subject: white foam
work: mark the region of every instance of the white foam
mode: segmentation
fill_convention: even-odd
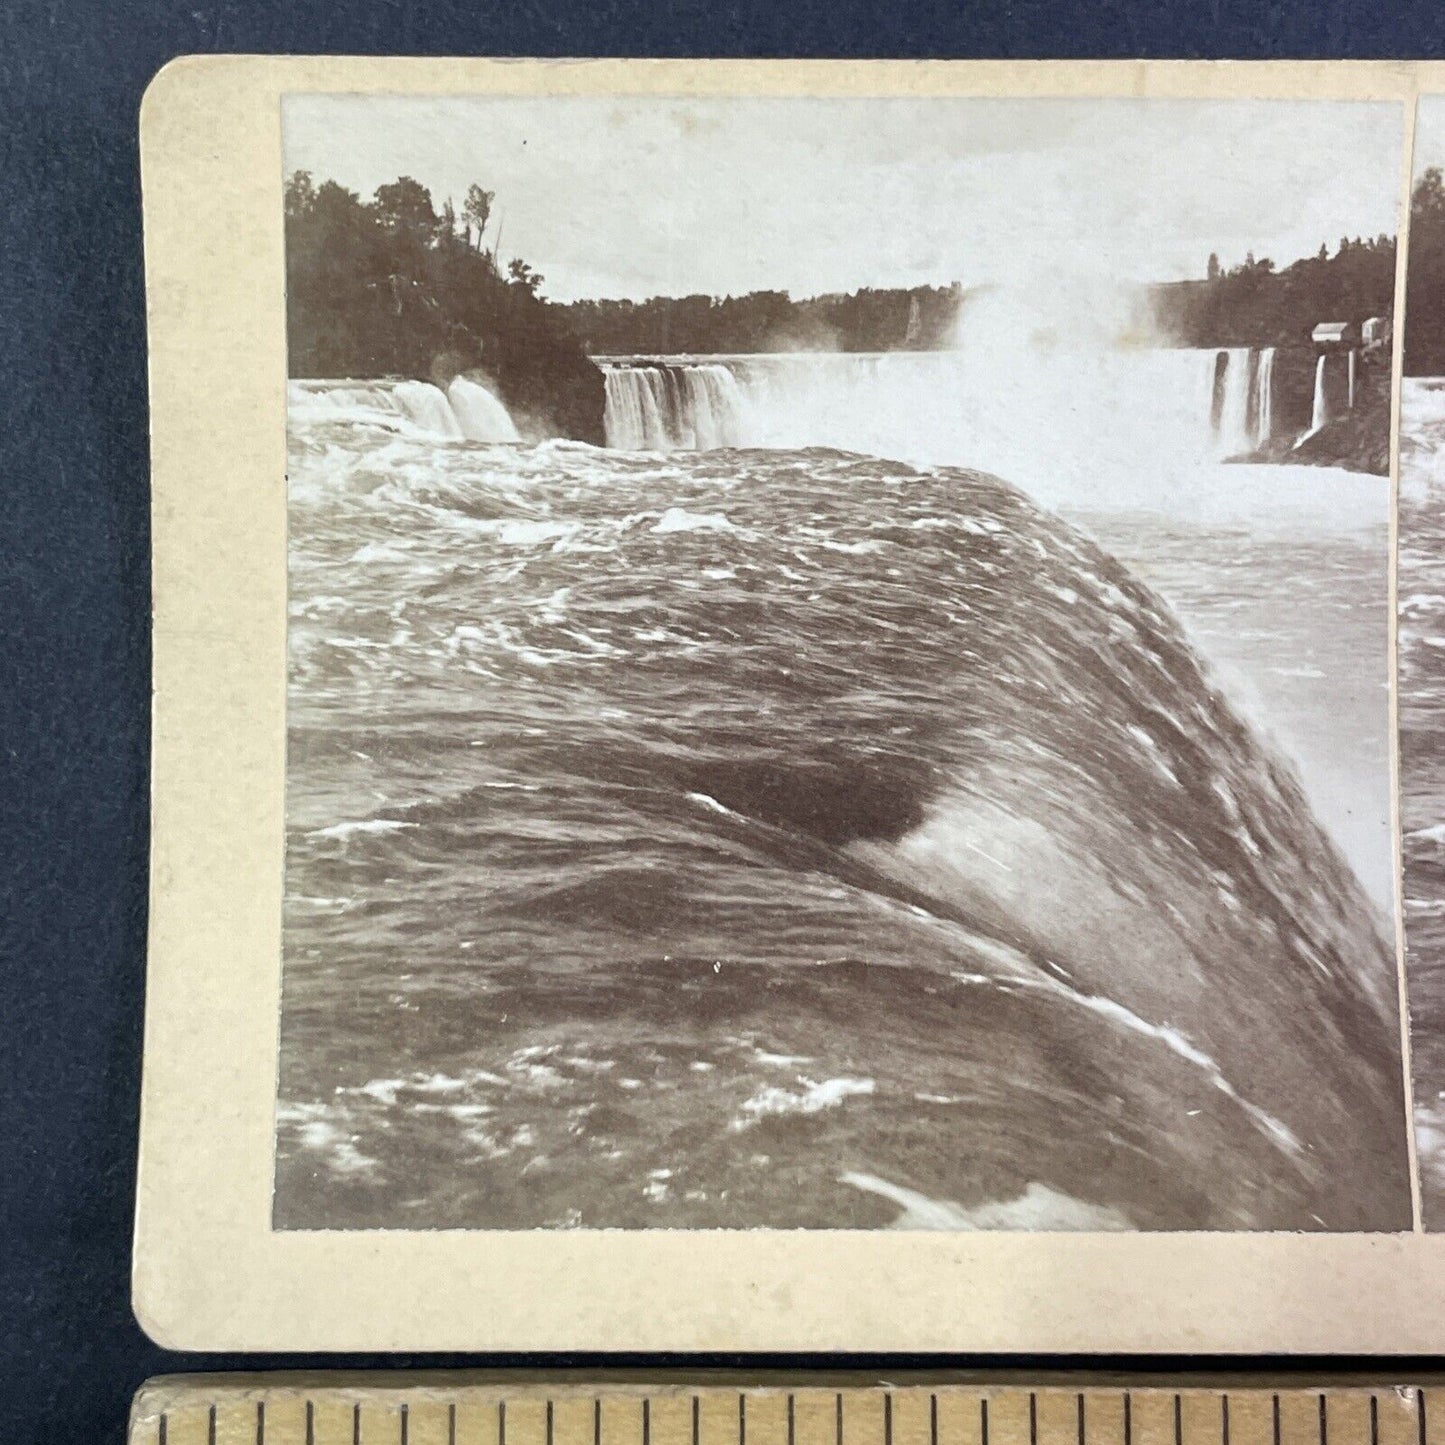
[[[282,1106],[278,1111],[278,1122],[292,1124],[295,1128],[297,1141],[301,1147],[319,1155],[327,1168],[340,1175],[369,1174],[379,1168],[379,1161],[361,1152],[353,1136],[327,1115],[326,1106],[314,1104]]]
[[[578,530],[577,524],[550,522],[538,520],[526,521],[512,520],[498,523],[489,523],[482,529],[491,531],[499,542],[508,546],[529,546],[570,536]]]
[[[1127,1216],[1115,1208],[1088,1203],[1038,1182],[1031,1182],[1016,1199],[988,1202],[970,1209],[951,1201],[941,1201],[867,1173],[852,1171],[840,1175],[840,1181],[887,1199],[899,1206],[903,1213],[890,1224],[892,1229],[963,1231],[997,1230],[1090,1232],[1131,1230],[1134,1226]]]
[[[689,800],[725,816],[740,816],[708,794],[696,792],[690,792],[685,795]]]
[[[752,1055],[757,1062],[767,1065],[779,1067],[795,1068],[812,1062],[811,1057],[775,1053],[756,1047]]]
[[[351,899],[344,897],[332,897],[289,894],[287,900],[288,906],[308,908],[316,912],[345,912],[351,905]]]
[[[734,526],[723,513],[702,514],[690,512],[681,508],[668,508],[661,515],[660,519],[651,529],[652,533],[662,534],[687,531],[735,531]]]
[[[840,1105],[849,1097],[872,1095],[877,1087],[871,1078],[854,1078],[842,1077],[819,1081],[800,1077],[798,1083],[803,1087],[797,1092],[775,1086],[765,1087],[742,1105],[742,1117],[734,1120],[731,1126],[734,1130],[746,1128],[765,1117],[795,1114],[811,1115]]]
[[[416,823],[391,819],[371,819],[342,822],[313,831],[308,836],[314,838],[322,838],[346,841],[356,835],[380,835],[417,827]]]

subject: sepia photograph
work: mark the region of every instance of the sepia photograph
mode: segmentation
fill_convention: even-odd
[[[1398,568],[1398,643],[1400,746],[1400,791],[1406,952],[1416,1137],[1425,1228],[1445,1229],[1445,525],[1441,519],[1445,500],[1445,96],[1426,96],[1419,101],[1415,138],[1415,172],[1411,202],[1400,413],[1400,478]]]
[[[272,1224],[278,1231],[625,1229],[1368,1232],[1412,1228],[1409,1114],[1397,960],[1391,728],[1391,376],[1404,117],[1399,103],[1332,100],[289,93],[283,97],[288,578],[284,905]],[[1445,1219],[1445,729],[1445,534],[1432,519],[1445,465],[1445,105],[1420,126],[1407,318],[1400,611],[1406,877],[1418,1132],[1428,1218]]]

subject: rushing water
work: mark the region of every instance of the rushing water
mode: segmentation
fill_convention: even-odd
[[[624,453],[557,442],[522,448],[450,440],[357,394],[327,403],[318,386],[295,393],[290,440],[292,572],[286,933],[276,1217],[282,1227],[786,1226],[1005,1228],[1394,1228],[1409,1224],[1393,958],[1387,937],[1385,483],[1317,469],[1202,466],[1123,484],[1105,466],[1068,521],[981,472],[812,447]]]
[[[1407,955],[1418,1146],[1427,1227],[1445,1227],[1445,379],[1418,381],[1403,382],[1401,421],[1401,474],[1399,568],[1399,626],[1401,789]]]

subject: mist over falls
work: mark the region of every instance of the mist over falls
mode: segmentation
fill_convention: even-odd
[[[625,450],[828,446],[902,459],[965,462],[1014,478],[1044,450],[1049,454],[1087,449],[1091,465],[1129,458],[1212,460],[1253,452],[1272,440],[1277,414],[1274,402],[1275,349],[1151,349],[999,355],[975,348],[948,352],[898,352],[869,355],[802,353],[744,357],[605,359],[607,444]]]

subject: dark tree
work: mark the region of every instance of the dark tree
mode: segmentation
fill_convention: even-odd
[[[430,192],[412,177],[401,177],[395,182],[379,186],[375,193],[375,207],[377,216],[383,224],[391,228],[411,232],[421,237],[432,238],[438,226],[438,218],[433,208]]]
[[[527,289],[531,293],[535,294],[545,278],[534,270],[528,263],[519,258],[515,258],[509,263],[508,274],[514,282]]]
[[[472,183],[468,189],[463,207],[463,215],[469,226],[475,228],[475,242],[477,249],[481,249],[482,237],[489,220],[492,204],[495,198],[494,193],[486,190],[476,183]]]
[[[1422,174],[1413,190],[1406,283],[1404,369],[1408,375],[1445,376],[1445,180],[1439,167],[1431,167]]]
[[[297,171],[285,185],[285,217],[289,370],[294,377],[407,376],[445,382],[462,369],[481,367],[513,411],[556,433],[602,442],[603,381],[600,372],[586,356],[562,312],[537,294],[544,278],[524,261],[514,262],[509,278],[499,275],[493,256],[466,246],[457,236],[454,210],[448,203],[438,217],[427,189],[408,176],[378,188],[370,205],[330,180],[317,186],[310,175]]]

